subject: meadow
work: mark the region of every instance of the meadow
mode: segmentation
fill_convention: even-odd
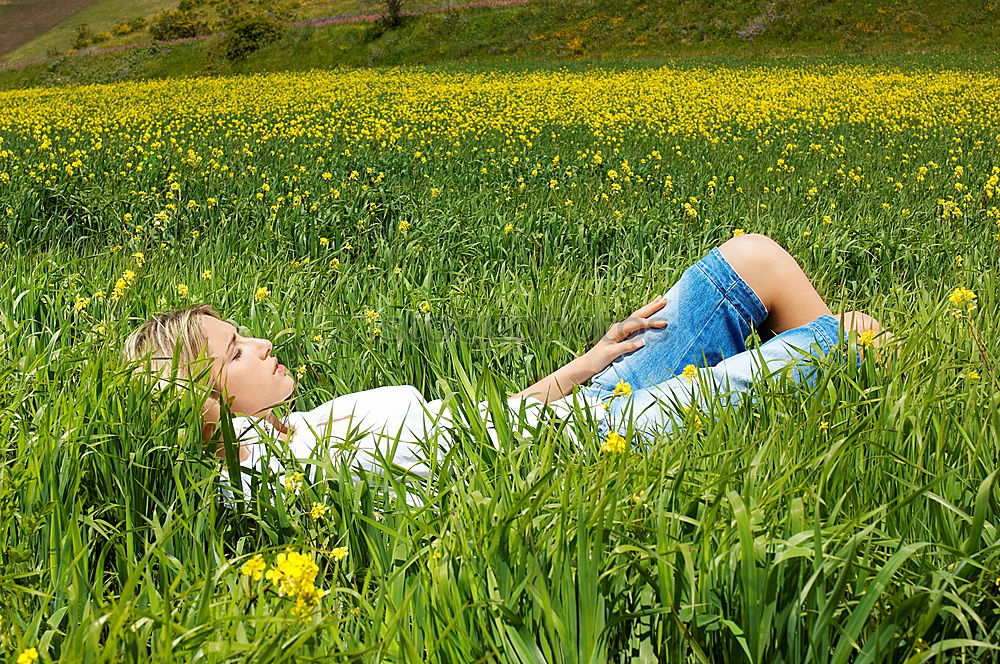
[[[179,79],[0,92],[0,344],[0,651],[4,661],[273,661],[582,662],[615,661],[768,662],[995,661],[1000,626],[998,314],[996,270],[1000,229],[1000,77],[988,70],[920,66],[902,68],[827,62],[733,67],[718,65],[489,71],[413,68]],[[528,431],[501,425],[498,448],[474,422],[426,481],[392,473],[356,476],[337,449],[328,460],[286,461],[302,471],[298,488],[261,473],[252,495],[229,505],[219,500],[219,461],[201,448],[195,392],[177,400],[137,382],[118,358],[123,339],[153,312],[208,301],[255,336],[267,337],[300,380],[294,411],[376,386],[408,384],[469,412],[480,399],[495,405],[588,349],[611,324],[661,292],[706,251],[739,232],[768,234],[792,252],[834,310],[863,309],[892,329],[899,358],[888,367],[869,354],[859,366],[830,355],[814,392],[778,380],[761,385],[758,404],[716,410],[650,448],[607,452],[593,433],[582,449],[553,421]]]

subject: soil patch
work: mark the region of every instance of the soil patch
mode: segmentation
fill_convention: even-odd
[[[95,0],[0,0],[0,57],[43,34],[71,15],[92,4]]]

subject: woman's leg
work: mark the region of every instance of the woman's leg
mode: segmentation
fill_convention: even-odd
[[[793,258],[780,245],[764,235],[750,234],[733,238],[714,249],[686,270],[665,296],[667,304],[650,318],[667,320],[668,326],[638,332],[646,343],[642,348],[622,356],[593,378],[585,390],[598,397],[608,396],[620,379],[628,382],[633,389],[643,389],[681,373],[686,365],[713,366],[721,360],[746,350],[745,340],[758,327],[765,339],[785,330],[800,326],[830,311]]]
[[[666,327],[645,329],[637,333],[646,342],[641,349],[623,355],[594,377],[585,390],[599,399],[610,395],[618,381],[625,381],[636,391],[663,381],[681,372],[689,364],[715,364],[723,358],[746,351],[745,340],[769,314],[753,291],[733,269],[717,246],[686,270],[665,295],[666,304],[650,318],[667,322]]]
[[[756,348],[725,359],[714,366],[700,368],[693,377],[676,376],[656,385],[634,392],[626,398],[611,399],[609,411],[599,425],[598,432],[602,438],[612,431],[626,437],[630,431],[648,442],[654,437],[668,433],[691,417],[684,411],[691,406],[703,410],[715,397],[724,397],[722,403],[735,404],[756,383],[789,367],[793,380],[814,385],[816,368],[810,365],[811,358],[828,354],[842,334],[839,321],[827,313],[799,327],[786,330]]]
[[[756,294],[769,314],[759,327],[762,338],[766,339],[790,329],[799,327],[831,311],[794,258],[776,242],[767,236],[758,234],[748,234],[731,239],[719,246],[719,250],[733,268]]]

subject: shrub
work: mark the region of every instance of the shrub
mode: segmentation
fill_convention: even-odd
[[[128,23],[131,27],[133,32],[138,31],[146,27],[149,21],[143,16],[138,16],[128,21]]]
[[[117,36],[120,36],[128,34],[134,31],[130,23],[126,22],[119,22],[113,26],[112,33]]]
[[[149,24],[149,31],[153,39],[159,41],[194,37],[207,31],[207,24],[196,13],[175,9],[170,9],[156,15]]]
[[[75,27],[75,35],[72,47],[75,49],[83,48],[91,44],[93,35],[87,23],[81,23]]]
[[[110,32],[106,31],[99,33],[95,34],[92,38],[92,42],[95,43],[103,42],[109,40],[112,36]]]
[[[222,52],[226,58],[233,61],[241,59],[265,45],[279,39],[284,33],[288,23],[280,17],[266,12],[245,12],[227,19],[224,24],[225,36],[222,43]]]

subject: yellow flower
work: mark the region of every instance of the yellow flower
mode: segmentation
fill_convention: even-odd
[[[407,232],[410,227],[410,223],[406,220],[402,220],[401,222],[400,220],[398,227],[400,231],[404,233]]]
[[[127,269],[123,273],[122,278],[126,283],[130,283],[135,280],[136,274],[131,269]]]
[[[612,394],[612,398],[619,396],[628,396],[631,391],[631,387],[629,383],[623,380],[619,380],[616,385]]]
[[[204,269],[201,274],[202,278],[207,280],[212,278],[212,274],[211,270],[207,269]]]
[[[504,227],[503,229],[504,233],[508,235],[512,233],[514,230],[514,225],[511,223],[507,223]]]
[[[266,566],[262,554],[258,554],[241,566],[242,575],[248,576],[255,581],[262,578]]]
[[[329,245],[329,239],[325,237],[320,237],[319,241],[321,246],[325,247]]]
[[[876,331],[869,329],[870,330],[865,330],[859,335],[858,342],[859,346],[871,346],[874,342]]]
[[[374,337],[380,337],[382,333],[382,331],[380,327],[375,327],[372,331],[373,338]]]
[[[601,451],[607,453],[616,453],[620,454],[624,453],[627,448],[627,442],[625,438],[616,432],[610,432],[601,447]]]
[[[698,368],[693,364],[689,364],[683,369],[682,376],[691,383],[698,372]]]
[[[689,414],[693,414],[693,418],[695,426],[699,430],[703,429],[704,423],[702,418],[699,412],[694,407],[690,406],[685,406],[684,411]]]
[[[348,547],[344,546],[345,547],[337,547],[332,550],[331,554],[334,559],[338,561],[342,560],[348,556],[349,552]]]
[[[189,288],[185,283],[180,283],[177,287],[179,297],[183,298],[187,298],[189,295]]]
[[[316,334],[311,337],[313,342],[318,342],[322,340],[322,335],[320,334]]]
[[[737,237],[743,235],[745,235],[745,230],[741,228],[734,229],[733,236],[733,237]]]
[[[306,372],[306,367],[305,365],[301,365],[296,369],[296,373],[300,379]]]
[[[976,370],[971,370],[963,374],[959,374],[969,381],[976,381],[981,378],[980,374]]]
[[[379,318],[379,313],[373,310],[369,309],[364,311],[364,315],[369,323],[372,324]]]
[[[116,282],[112,292],[112,300],[117,301],[123,297],[127,288],[127,282],[123,279],[119,278]]]
[[[824,421],[819,424],[819,430],[824,431],[828,429],[829,427],[829,423],[825,421]]]
[[[311,557],[286,548],[286,552],[277,555],[275,563],[265,574],[265,578],[270,582],[279,596],[291,598],[295,602],[291,612],[295,615],[303,615],[317,607],[321,598],[327,594],[325,590],[315,587],[314,583],[318,567]]]
[[[322,503],[314,502],[311,507],[310,514],[313,520],[317,520],[321,518],[330,508]]]
[[[429,312],[431,307],[429,302],[425,300],[420,303],[419,308],[420,312],[425,314]]]
[[[138,267],[140,267],[144,264],[145,260],[143,252],[136,252],[132,254]]]
[[[262,286],[257,288],[254,298],[259,302],[267,299],[270,294],[269,288]]]
[[[196,230],[195,230],[191,232],[192,239],[193,238],[198,238],[200,235],[200,231]]]
[[[436,197],[440,194],[440,189],[438,188],[432,188],[431,191],[431,197]]]
[[[30,664],[39,659],[39,656],[36,648],[32,647],[25,650],[19,655],[16,661],[16,664]]]
[[[85,310],[89,303],[91,298],[87,297],[77,296],[76,295],[75,300],[73,307],[76,311],[81,311]]]
[[[299,472],[295,472],[285,477],[284,486],[286,490],[291,491],[297,490],[302,487],[304,475]]]
[[[962,307],[976,299],[976,294],[971,290],[962,287],[958,287],[949,295],[949,300],[953,306]]]

